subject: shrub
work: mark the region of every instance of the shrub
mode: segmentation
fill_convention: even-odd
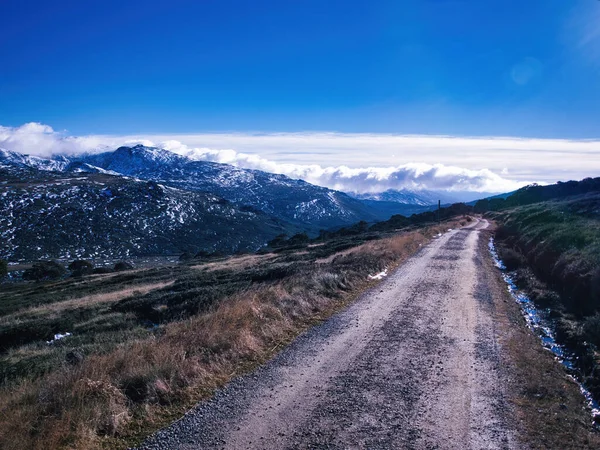
[[[36,281],[56,279],[62,277],[66,271],[64,267],[55,261],[40,261],[33,263],[32,267],[24,271],[23,275],[23,279]]]
[[[73,276],[80,276],[90,274],[94,272],[94,267],[92,263],[86,260],[74,260],[68,265],[68,269],[71,271]]]
[[[275,237],[275,238],[268,242],[268,246],[272,248],[275,248],[280,247],[286,244],[287,240],[287,235],[285,234],[280,234]]]
[[[288,245],[300,245],[307,244],[310,240],[309,236],[305,233],[298,233],[291,237],[287,242]]]
[[[182,253],[179,258],[179,261],[188,261],[194,258],[194,256],[192,253],[185,251],[187,252]]]
[[[502,224],[497,227],[497,228],[495,232],[495,238],[498,240],[505,240],[510,237],[515,235],[516,233],[514,229],[505,225],[506,224]]]
[[[586,340],[592,343],[597,346],[600,346],[600,314],[597,313],[592,316],[586,318],[583,324],[583,330]]]
[[[524,261],[524,257],[518,252],[512,249],[508,248],[504,248],[501,252],[501,257],[507,270],[511,271],[515,270],[519,268],[523,265]]]
[[[591,301],[595,306],[596,308],[600,308],[600,268],[596,268],[593,272],[591,276],[590,285],[590,293]]]
[[[120,261],[116,263],[114,267],[114,271],[118,271],[116,272],[122,271],[131,270],[134,268],[133,265],[125,261]]]

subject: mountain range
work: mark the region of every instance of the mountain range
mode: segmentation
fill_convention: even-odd
[[[353,197],[362,200],[373,201],[392,202],[409,205],[429,206],[438,204],[438,200],[443,205],[447,205],[462,202],[470,202],[497,195],[496,193],[482,192],[458,191],[450,191],[416,190],[402,189],[398,190],[390,189],[385,191],[376,193],[348,193]]]
[[[122,257],[180,253],[184,251],[217,251],[228,252],[256,250],[278,234],[291,234],[302,231],[311,233],[352,224],[362,220],[369,222],[388,219],[392,214],[408,215],[432,209],[440,196],[433,192],[388,191],[377,195],[350,195],[277,174],[239,168],[225,164],[193,160],[163,149],[138,145],[102,153],[42,158],[0,149],[0,257],[25,260],[56,257]]]

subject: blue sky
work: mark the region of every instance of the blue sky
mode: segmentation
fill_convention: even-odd
[[[2,30],[0,37],[0,124],[11,127],[35,120],[76,134],[266,130],[270,131],[332,130],[336,131],[466,135],[498,135],[563,138],[597,138],[600,113],[600,36],[594,34],[593,24],[600,28],[600,2],[593,0],[462,1],[458,0],[382,1],[226,1],[21,1],[5,0],[0,3]]]
[[[157,1],[54,1],[0,0],[0,147],[38,155],[110,149],[125,143],[143,142],[202,159],[276,172],[338,189],[371,191],[407,187],[503,192],[531,182],[550,182],[600,175],[600,0],[401,0]]]

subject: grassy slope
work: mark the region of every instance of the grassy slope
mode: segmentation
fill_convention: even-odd
[[[170,421],[234,376],[260,364],[304,329],[341,307],[370,285],[366,275],[397,264],[412,254],[434,234],[458,223],[444,223],[441,228],[430,227],[393,234],[368,232],[353,236],[337,236],[320,243],[268,254],[207,261],[193,261],[183,265],[66,280],[52,283],[4,285],[0,287],[3,301],[0,307],[0,339],[4,347],[0,357],[3,385],[0,389],[0,446],[7,449],[75,447],[79,448],[124,447]],[[45,342],[54,332],[72,331],[74,335],[49,346]],[[86,356],[82,363],[73,358],[73,351]]]
[[[492,297],[494,301],[494,321],[498,340],[503,349],[501,353],[503,369],[510,387],[508,395],[515,412],[514,416],[520,442],[522,448],[539,449],[600,449],[600,434],[595,431],[591,425],[591,416],[577,385],[550,353],[540,345],[539,337],[530,331],[520,311],[519,305],[513,300],[491,258],[483,258],[484,269],[480,275],[490,280],[487,285],[493,288]],[[487,244],[493,233],[493,228],[484,232],[479,242],[481,255],[488,255]]]
[[[496,234],[500,247],[501,255],[510,267],[517,270],[517,281],[521,288],[526,289],[538,305],[551,308],[558,324],[559,338],[578,353],[586,384],[596,396],[600,397],[600,356],[595,348],[600,345],[600,192],[588,194],[513,208],[493,215],[501,225]]]

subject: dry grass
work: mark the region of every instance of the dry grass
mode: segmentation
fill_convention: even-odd
[[[419,245],[422,245],[438,233],[443,233],[449,229],[460,228],[465,224],[458,220],[452,220],[436,226],[425,227],[417,231],[408,232],[404,231],[397,235],[387,238],[368,242],[359,246],[350,248],[336,253],[325,258],[319,258],[314,261],[318,264],[328,264],[333,262],[336,258],[345,257],[357,257],[363,254],[375,254],[382,255],[388,259],[395,260],[394,255],[402,254],[408,250],[413,253]]]
[[[104,293],[94,294],[29,308],[19,311],[18,313],[10,314],[0,318],[0,324],[13,323],[26,317],[38,316],[43,315],[50,317],[58,315],[67,310],[80,308],[97,306],[102,304],[113,303],[132,296],[137,296],[144,295],[152,291],[164,288],[172,285],[175,281],[143,284],[128,288]]]
[[[357,251],[357,247],[347,249],[336,253],[324,258],[320,258],[315,260],[315,263],[320,264],[326,264],[330,263],[337,257],[343,256],[345,255],[349,255],[356,252]]]
[[[362,244],[352,252],[337,256],[328,264],[317,264],[307,273],[293,275],[270,283],[259,284],[219,302],[207,311],[185,320],[164,325],[161,334],[150,338],[124,343],[106,354],[90,356],[77,366],[63,368],[35,381],[27,381],[9,390],[0,391],[0,444],[6,450],[61,448],[95,449],[104,446],[124,448],[155,429],[168,423],[194,403],[202,399],[235,376],[249,370],[269,358],[280,348],[316,321],[325,318],[374,283],[367,280],[368,273],[396,266],[414,253],[439,231],[455,227],[458,223],[447,223],[440,227],[433,227]],[[235,258],[238,262],[251,263],[253,257]]]
[[[261,255],[255,254],[229,258],[223,261],[212,262],[190,266],[193,269],[199,269],[208,271],[238,269],[243,269],[257,264],[258,262],[274,258],[278,255],[270,253]]]
[[[101,443],[101,435],[116,436],[139,410],[141,404],[149,411],[174,402],[187,402],[197,398],[196,392],[209,392],[222,384],[249,362],[260,361],[292,333],[298,333],[306,323],[302,321],[329,307],[332,300],[322,297],[303,298],[299,296],[292,297],[282,286],[277,285],[263,289],[252,290],[230,298],[220,304],[214,311],[180,322],[167,324],[163,337],[127,344],[106,355],[93,356],[84,362],[81,367],[59,371],[36,383],[25,383],[12,392],[3,392],[0,398],[1,423],[0,440],[6,449],[36,449],[70,447],[81,448],[97,448]],[[30,428],[40,423],[41,429]],[[14,441],[13,436],[26,437]]]

